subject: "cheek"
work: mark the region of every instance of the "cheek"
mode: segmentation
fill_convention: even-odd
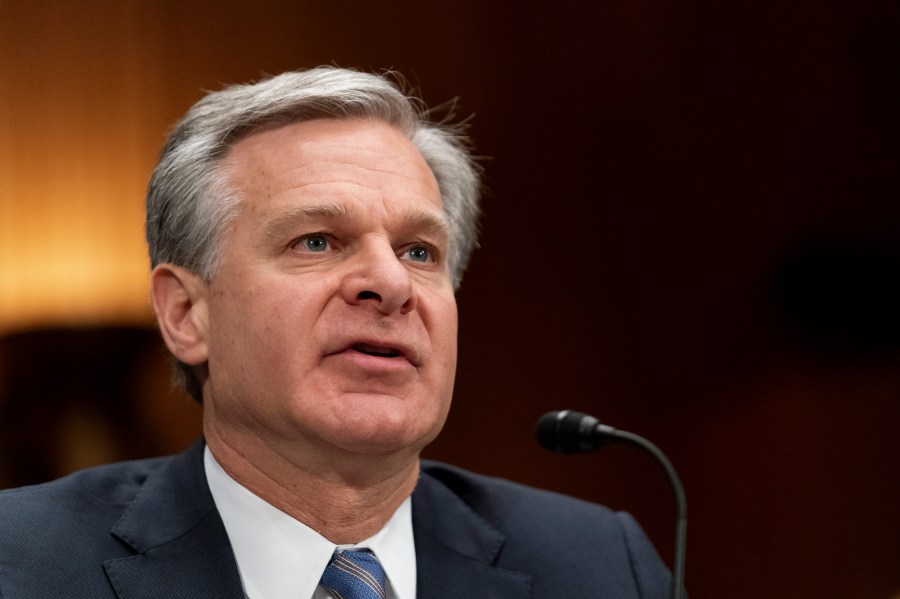
[[[440,333],[443,339],[444,344],[451,347],[454,357],[456,353],[458,322],[458,313],[455,298],[452,294],[450,297],[445,299],[439,304],[435,318],[436,325],[441,329]]]
[[[457,339],[458,319],[455,299],[450,298],[433,304],[434,308],[426,314],[435,362],[443,380],[449,379],[451,388],[455,373],[457,357]]]
[[[304,289],[274,283],[236,286],[221,296],[211,310],[210,318],[211,356],[216,355],[221,359],[231,361],[233,367],[253,376],[254,372],[276,366],[276,356],[286,354],[295,355],[303,346],[302,340],[309,338],[310,331],[315,321],[315,298],[303,293]]]

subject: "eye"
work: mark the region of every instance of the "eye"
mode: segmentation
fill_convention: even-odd
[[[300,239],[297,243],[297,245],[310,252],[324,252],[328,250],[329,246],[328,240],[324,235],[318,234],[313,234]]]
[[[406,251],[405,253],[411,261],[425,263],[429,262],[433,260],[431,252],[428,248],[421,246],[415,246]]]

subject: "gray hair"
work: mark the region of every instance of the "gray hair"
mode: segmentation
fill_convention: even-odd
[[[450,231],[448,262],[453,286],[456,290],[477,240],[480,190],[480,170],[469,153],[470,144],[461,127],[428,121],[429,112],[420,100],[403,91],[395,73],[378,75],[334,67],[320,67],[308,70],[285,73],[253,84],[235,85],[210,93],[193,105],[169,135],[149,184],[146,206],[146,232],[151,264],[170,263],[186,268],[209,282],[218,270],[222,254],[221,239],[229,221],[237,215],[241,197],[227,185],[221,162],[232,144],[262,126],[325,118],[382,120],[403,132],[420,152],[436,178]],[[187,390],[199,400],[199,382],[189,367],[179,363]]]

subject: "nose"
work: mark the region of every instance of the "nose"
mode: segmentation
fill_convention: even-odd
[[[404,314],[414,310],[417,301],[409,271],[388,243],[380,243],[361,249],[352,259],[353,264],[350,271],[342,283],[342,293],[346,302],[352,305],[372,304],[382,314],[387,315],[397,312]]]

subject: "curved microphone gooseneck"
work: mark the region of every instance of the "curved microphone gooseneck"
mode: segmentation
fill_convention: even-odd
[[[653,443],[638,435],[602,424],[598,419],[586,414],[569,410],[550,412],[541,417],[537,423],[536,436],[539,443],[547,449],[567,454],[589,452],[604,446],[622,442],[634,445],[653,456],[663,469],[668,477],[675,495],[676,507],[676,529],[673,574],[671,592],[671,599],[682,599],[684,592],[684,566],[686,542],[686,497],[679,477],[671,463],[662,452]]]

